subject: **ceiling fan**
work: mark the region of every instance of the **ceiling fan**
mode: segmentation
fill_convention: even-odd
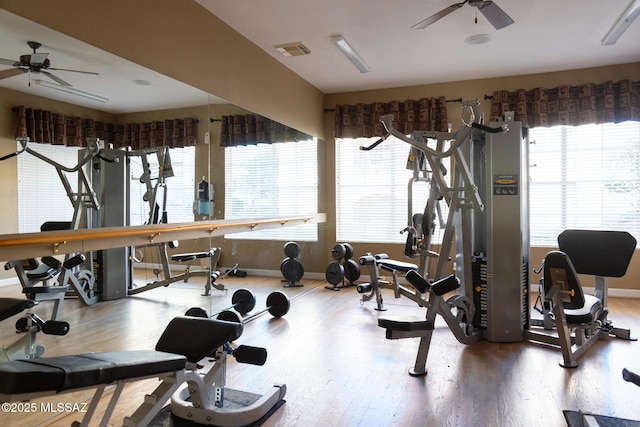
[[[456,3],[425,19],[414,25],[410,28],[423,29],[432,24],[468,3],[471,6],[476,7],[495,28],[497,31],[514,23],[514,20],[498,6],[495,2],[487,0],[466,0],[459,3]]]
[[[64,71],[96,75],[100,75],[95,72],[82,71],[58,68],[51,68],[47,53],[38,53],[37,50],[41,47],[41,43],[33,41],[26,42],[33,50],[32,54],[21,55],[19,61],[0,58],[0,64],[8,65],[15,68],[0,71],[0,80],[25,73],[40,73],[45,75],[63,86],[71,87],[72,85],[64,80],[45,70]]]

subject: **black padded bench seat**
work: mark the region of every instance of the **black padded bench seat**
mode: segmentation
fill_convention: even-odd
[[[197,259],[208,258],[212,256],[212,251],[207,251],[209,252],[199,252],[191,253],[175,254],[171,256],[172,261],[185,262],[191,261]]]
[[[0,321],[4,320],[10,317],[20,313],[25,310],[34,306],[35,302],[32,300],[20,298],[0,298]]]
[[[183,370],[187,361],[184,356],[160,351],[140,350],[129,351],[94,353],[56,357],[39,358],[28,360],[17,360],[0,363],[0,393],[8,395],[44,392],[58,392],[73,389],[97,386],[103,384],[110,384],[117,381],[158,375]]]
[[[579,309],[565,309],[564,311],[567,323],[575,325],[580,324],[589,324],[595,322],[599,317],[603,309],[601,301],[593,295],[584,295],[584,306]]]
[[[377,263],[382,269],[390,272],[397,271],[407,274],[410,271],[418,269],[418,266],[414,264],[405,262],[388,259],[378,259]]]

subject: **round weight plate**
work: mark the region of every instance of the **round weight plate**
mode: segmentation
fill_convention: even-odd
[[[326,269],[325,274],[326,279],[330,284],[335,285],[341,283],[344,277],[344,269],[343,265],[341,265],[339,261],[334,261],[329,263]]]
[[[194,307],[190,308],[185,312],[185,316],[195,317],[208,318],[209,318],[209,314],[206,309],[199,307]]]
[[[354,250],[352,245],[348,243],[343,243],[345,250],[344,258],[346,259],[350,259],[352,258],[354,254]]]
[[[229,310],[225,310],[221,312],[216,316],[217,321],[218,320],[231,322],[238,323],[243,323],[241,316],[237,313],[233,311]]]
[[[344,272],[344,277],[351,283],[359,279],[361,274],[359,264],[355,260],[351,259],[347,259],[342,265]]]
[[[242,288],[237,290],[233,293],[231,302],[235,310],[242,315],[244,315],[253,310],[256,304],[256,299],[254,295],[251,291],[247,289]]]
[[[285,243],[283,249],[286,256],[292,258],[296,258],[300,255],[301,251],[299,245],[295,242],[290,241],[290,242]]]
[[[289,281],[296,282],[302,278],[304,274],[304,267],[300,262],[295,259],[291,258],[286,258],[281,264],[281,271],[285,279]]]
[[[266,302],[267,307],[270,314],[274,317],[278,318],[283,316],[288,313],[290,306],[290,301],[288,297],[284,292],[280,291],[275,291],[268,295]]]
[[[331,252],[332,257],[336,260],[340,260],[345,256],[346,250],[343,244],[335,244],[332,249]]]

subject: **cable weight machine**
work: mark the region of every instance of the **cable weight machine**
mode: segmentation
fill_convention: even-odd
[[[411,146],[409,167],[415,170],[411,182],[427,180],[430,193],[424,211],[420,214],[409,213],[408,226],[402,231],[408,234],[404,255],[421,260],[416,270],[425,281],[409,293],[406,289],[401,293],[427,308],[426,322],[414,323],[416,319],[380,318],[379,325],[387,329],[387,337],[396,338],[420,337],[420,346],[412,375],[426,375],[426,361],[432,332],[424,325],[432,325],[437,314],[441,315],[458,340],[464,344],[471,344],[481,339],[496,342],[523,342],[529,319],[528,301],[529,238],[528,213],[528,143],[526,128],[515,121],[483,124],[478,100],[462,101],[462,126],[454,132],[415,132],[409,137],[393,129],[393,116],[380,117],[388,134],[365,150],[370,150],[392,135]],[[456,293],[445,300],[445,295],[429,291],[429,284],[437,283],[451,275],[451,260],[455,261],[455,275],[460,284]],[[437,252],[433,240],[437,219],[444,224],[444,235]],[[363,303],[382,290],[373,285],[371,294],[362,296]],[[445,222],[439,204],[446,203],[448,210]],[[429,274],[429,259],[436,259],[433,273]],[[446,167],[447,159],[451,164],[450,177]],[[380,307],[382,298],[376,298]]]

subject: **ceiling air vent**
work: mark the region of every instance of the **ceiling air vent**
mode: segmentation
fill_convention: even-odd
[[[305,55],[310,54],[310,50],[301,42],[294,42],[273,46],[286,57],[297,56]]]

